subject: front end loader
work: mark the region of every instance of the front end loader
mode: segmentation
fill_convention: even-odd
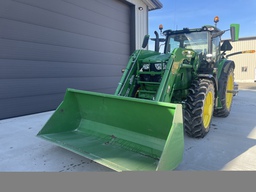
[[[221,47],[221,35],[226,31],[221,31],[215,26],[206,25],[200,28],[192,29],[185,28],[181,30],[167,30],[161,33],[165,38],[160,38],[156,31],[155,46],[155,51],[141,49],[136,51],[131,55],[114,95],[71,89],[67,89],[64,99],[56,110],[37,135],[39,137],[54,143],[59,146],[72,151],[116,171],[174,170],[183,159],[184,143],[184,131],[191,137],[202,138],[208,133],[213,115],[225,117],[230,113],[233,93],[234,71],[235,63],[225,57],[225,51],[230,50],[230,42],[225,42]],[[235,24],[230,27],[232,39],[237,41],[239,25]],[[166,41],[163,53],[159,53],[159,42]],[[146,47],[150,37],[146,34],[142,48]]]

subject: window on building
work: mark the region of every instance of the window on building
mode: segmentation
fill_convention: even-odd
[[[245,67],[242,67],[242,72],[247,72],[247,66],[243,66]]]

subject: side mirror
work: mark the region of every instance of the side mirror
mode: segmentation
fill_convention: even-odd
[[[237,41],[238,41],[239,37],[239,31],[240,25],[238,24],[231,24],[230,26],[230,30],[231,40],[232,42]]]
[[[233,47],[232,46],[229,41],[230,40],[225,40],[221,46],[221,51],[231,51]]]
[[[144,38],[143,42],[142,47],[143,48],[147,47],[150,35],[149,37],[149,35],[145,35]]]

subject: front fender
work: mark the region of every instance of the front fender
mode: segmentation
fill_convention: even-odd
[[[223,60],[218,66],[218,76],[217,74],[218,79],[219,79],[222,72],[227,73],[230,66],[231,65],[233,65],[234,70],[235,69],[235,65],[234,61],[230,60]]]

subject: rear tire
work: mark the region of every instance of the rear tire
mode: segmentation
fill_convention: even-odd
[[[232,65],[230,65],[227,71],[228,72],[222,71],[222,73],[219,80],[219,96],[222,107],[222,108],[213,110],[215,111],[213,115],[217,117],[227,117],[230,113],[234,95],[231,91],[230,93],[227,92],[228,90],[233,91],[234,89],[234,66]]]
[[[212,119],[214,107],[214,97],[215,99],[214,92],[215,94],[213,82],[211,80],[205,79],[200,79],[193,82],[192,81],[191,87],[189,90],[189,94],[186,101],[184,113],[183,118],[184,116],[184,128],[187,135],[191,137],[198,138],[202,138],[209,132],[210,126]]]

